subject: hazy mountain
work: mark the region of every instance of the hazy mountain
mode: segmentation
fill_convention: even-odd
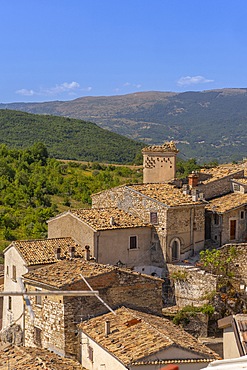
[[[170,92],[142,92],[133,94],[104,97],[86,97],[64,102],[58,101],[42,103],[22,103],[0,104],[0,109],[9,109],[20,110],[32,113],[47,114],[78,118],[88,121],[94,122],[98,125],[109,130],[146,143],[161,143],[167,140],[177,140],[182,158],[197,157],[201,162],[217,159],[222,162],[240,159],[247,154],[247,89],[222,89],[209,91],[176,93]]]

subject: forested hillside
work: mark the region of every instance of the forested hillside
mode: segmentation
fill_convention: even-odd
[[[84,97],[70,101],[59,101],[40,103],[22,103],[0,104],[0,108],[21,110],[33,113],[48,114],[78,118],[93,122],[102,127],[130,138],[148,143],[160,144],[168,140],[176,141],[182,157],[187,158],[196,158],[201,163],[216,160],[220,162],[229,162],[235,160],[240,160],[247,155],[247,89],[220,89],[210,91],[194,92],[190,91],[181,93],[169,92],[142,92],[125,95],[94,97]]]
[[[12,148],[25,148],[30,146],[37,142],[41,142],[45,144],[49,151],[50,156],[62,159],[66,159],[126,164],[140,160],[142,144],[117,134],[98,127],[96,124],[84,121],[69,118],[44,115],[37,115],[14,111],[6,110],[0,110],[0,143],[5,144]]]
[[[126,167],[109,165],[108,166],[97,163],[87,163],[83,164],[74,162],[62,162],[53,158],[49,158],[46,147],[42,143],[38,143],[27,149],[10,149],[5,145],[0,145],[0,247],[6,246],[9,241],[16,239],[23,239],[44,238],[47,234],[47,228],[46,221],[51,217],[71,207],[74,208],[89,207],[91,203],[90,194],[125,183],[137,183],[142,181],[142,172],[139,167],[132,169]]]

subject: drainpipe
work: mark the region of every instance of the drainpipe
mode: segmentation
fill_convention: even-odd
[[[96,262],[100,263],[99,262],[98,258],[99,256],[99,242],[100,232],[97,232],[96,235],[96,247],[95,254]]]
[[[192,257],[194,254],[195,249],[194,232],[194,224],[195,212],[195,208],[193,208],[195,207],[191,208],[190,213],[190,230],[191,228],[190,232],[191,236],[190,234],[190,243],[192,247]]]

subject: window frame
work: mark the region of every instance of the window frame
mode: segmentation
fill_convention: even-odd
[[[39,307],[42,307],[42,302],[43,304],[42,300],[42,296],[36,295],[35,298],[35,305]],[[40,288],[35,288],[36,293],[37,292],[39,291],[39,292],[43,290]]]
[[[12,279],[15,283],[17,280],[17,276],[16,265],[12,265]]]
[[[155,225],[159,224],[158,223],[158,213],[156,212],[150,212],[150,224]]]
[[[34,344],[37,346],[42,347],[42,329],[38,327],[34,326]]]
[[[138,248],[138,239],[137,235],[132,235],[130,236],[129,237],[129,250],[137,250]],[[135,247],[132,246],[132,240],[135,240],[134,245],[135,243]]]

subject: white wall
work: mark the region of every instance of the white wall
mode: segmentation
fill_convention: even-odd
[[[28,272],[28,268],[24,266],[24,261],[18,252],[15,247],[11,247],[5,252],[4,265],[4,291],[21,291],[21,287],[17,281],[18,277],[20,277],[24,274]],[[24,307],[23,300],[22,296],[18,296],[12,297],[12,308],[10,311],[8,308],[9,300],[9,296],[4,297],[3,310],[3,329],[7,327],[12,323],[16,321],[16,324],[20,324],[23,329],[23,315],[22,317]],[[16,266],[16,281],[14,281],[12,277],[12,273],[13,265]],[[8,268],[9,273],[6,272]]]
[[[127,369],[125,366],[103,349],[97,344],[87,336],[83,333],[81,333],[80,341],[81,345],[81,361],[82,366],[89,370],[120,370]],[[93,362],[89,359],[88,350],[89,345],[93,350]]]

